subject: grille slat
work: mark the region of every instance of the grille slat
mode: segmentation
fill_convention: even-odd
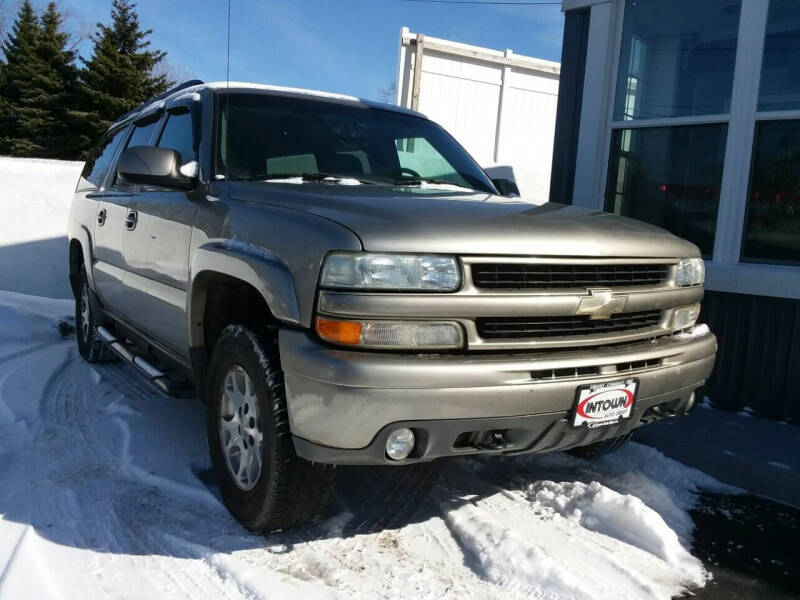
[[[595,286],[635,286],[658,285],[664,282],[668,276],[669,265],[665,264],[589,265],[508,264],[494,263],[472,264],[472,275],[475,286],[479,288],[498,289],[557,288]]]
[[[484,317],[476,319],[476,325],[480,336],[485,339],[565,337],[565,336],[588,335],[607,333],[623,333],[656,326],[661,322],[661,310],[618,314],[602,320],[592,320],[587,316],[559,317]]]

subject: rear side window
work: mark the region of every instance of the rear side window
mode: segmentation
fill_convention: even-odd
[[[124,136],[125,127],[112,132],[107,133],[87,160],[84,166],[77,188],[79,190],[92,190],[100,188],[116,152]]]
[[[181,164],[185,164],[189,162],[197,159],[196,152],[194,148],[192,116],[189,111],[181,111],[183,112],[171,113],[168,118],[157,146],[164,148],[169,148],[178,151],[181,157]]]

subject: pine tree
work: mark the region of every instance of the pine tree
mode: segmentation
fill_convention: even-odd
[[[69,35],[61,30],[62,18],[57,9],[55,2],[50,2],[41,19],[41,29],[37,47],[37,52],[44,69],[37,74],[34,83],[40,92],[42,108],[46,109],[46,115],[38,142],[43,149],[42,156],[54,158],[77,158],[80,150],[71,129],[69,117],[69,107],[75,103],[76,99],[78,70],[74,63],[76,57],[74,52],[68,48]]]
[[[93,55],[85,64],[85,69],[81,74],[81,111],[73,114],[83,123],[81,144],[86,148],[116,119],[147,99],[166,90],[169,84],[165,75],[155,74],[155,69],[166,56],[165,52],[150,49],[150,41],[146,39],[153,31],[141,29],[135,3],[130,0],[112,0],[111,25],[97,24],[97,31],[93,38]]]
[[[39,23],[29,0],[25,0],[20,8],[8,39],[3,42],[1,47],[5,60],[0,77],[0,97],[2,101],[0,108],[0,154],[9,154],[17,156],[33,156],[42,151],[39,138],[45,123],[47,111],[42,105],[43,97],[35,82],[38,74],[43,70],[44,66],[38,54],[38,44],[41,32]]]

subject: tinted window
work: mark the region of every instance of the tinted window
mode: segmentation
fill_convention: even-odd
[[[768,16],[767,29],[764,49],[758,108],[762,111],[800,109],[800,2],[796,0],[771,0]]]
[[[607,211],[656,224],[696,244],[704,255],[710,255],[713,251],[727,130],[727,124],[620,129],[613,131],[606,196]]]
[[[743,259],[752,261],[800,264],[800,120],[782,121],[760,121],[756,128],[755,150],[743,251]]]
[[[115,153],[121,142],[124,136],[125,128],[123,128],[106,135],[86,162],[78,185],[78,189],[95,189],[101,186]]]
[[[442,179],[454,184],[493,193],[492,184],[471,157],[439,126],[431,121],[411,115],[360,105],[259,94],[232,93],[221,98],[218,120],[216,172],[232,180],[257,180],[313,172],[359,178],[371,183],[393,185],[420,177]]]
[[[151,145],[151,140],[156,129],[159,121],[157,120],[148,123],[136,125],[126,147],[143,146],[147,146]]]
[[[178,151],[181,156],[181,165],[197,159],[193,144],[193,134],[192,119],[191,112],[185,112],[170,114],[167,121],[158,143],[158,147],[169,148]]]
[[[152,138],[157,128],[160,121],[157,117],[156,119],[148,122],[142,122],[135,124],[133,131],[125,147],[126,149],[131,147],[140,146],[150,146]],[[122,186],[130,187],[132,184],[122,182],[115,173],[112,183],[113,187]]]
[[[741,0],[628,0],[625,4],[622,40],[615,99],[614,120],[622,120],[727,113],[730,107]]]

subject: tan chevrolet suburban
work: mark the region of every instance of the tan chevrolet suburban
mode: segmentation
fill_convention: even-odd
[[[399,465],[474,454],[511,454],[569,449],[589,456],[614,450],[640,425],[690,411],[713,367],[717,341],[705,325],[696,325],[703,293],[704,264],[695,246],[649,224],[554,202],[538,206],[508,195],[513,182],[492,180],[445,130],[418,113],[351,97],[250,84],[193,81],[150,101],[114,122],[83,170],[71,208],[69,270],[76,301],[77,340],[81,355],[90,362],[122,357],[168,394],[199,396],[206,404],[209,451],[222,497],[234,516],[255,532],[286,528],[314,518],[324,509],[337,464]]]

